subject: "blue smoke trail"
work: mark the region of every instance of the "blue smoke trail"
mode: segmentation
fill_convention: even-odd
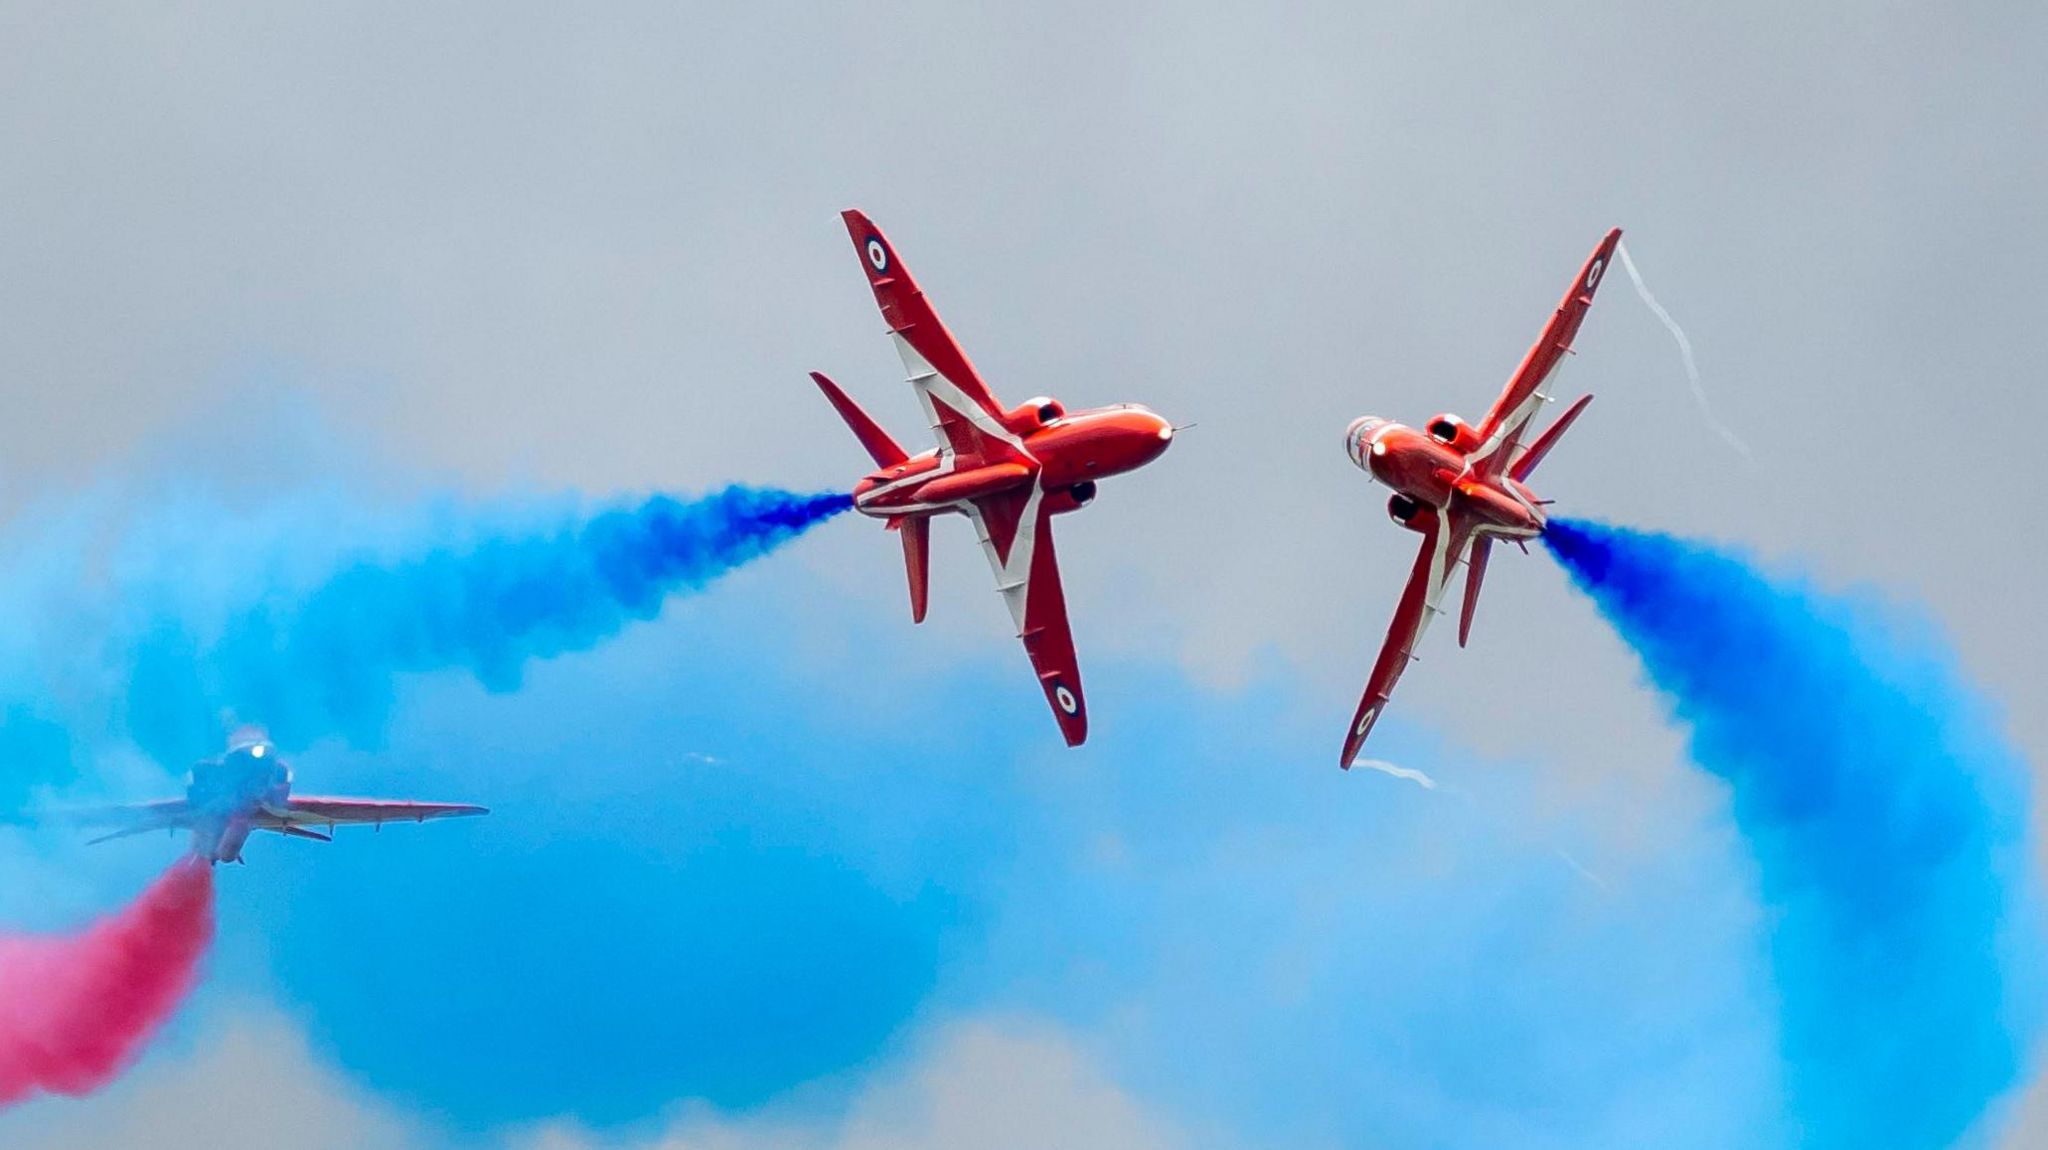
[[[214,509],[152,510],[120,546],[109,617],[53,612],[40,620],[49,646],[71,663],[96,654],[99,679],[76,685],[59,730],[92,720],[173,768],[214,751],[229,719],[262,722],[290,746],[338,735],[361,746],[377,743],[403,675],[449,669],[467,670],[493,692],[514,689],[528,662],[594,646],[637,620],[655,618],[670,595],[696,589],[852,506],[850,497],[732,486],[693,500],[661,495],[596,511],[440,506],[416,517],[377,516],[348,528],[299,504],[271,523]],[[10,765],[15,783],[60,782],[70,768],[62,746]],[[28,719],[47,709],[39,683],[8,684]]]
[[[1741,558],[1677,538],[1588,522],[1553,520],[1545,541],[1573,578],[1635,650],[1689,736],[1692,758],[1729,784],[1736,821],[1757,855],[1763,899],[1776,917],[1771,944],[1791,1116],[1806,1147],[1947,1147],[2017,1080],[2028,1060],[2043,987],[2038,972],[2042,936],[2029,840],[2027,766],[2001,738],[1991,709],[1962,680],[1951,655],[1925,625],[1904,625],[1889,612],[1762,575]]]

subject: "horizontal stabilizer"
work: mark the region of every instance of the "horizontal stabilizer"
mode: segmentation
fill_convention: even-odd
[[[1487,568],[1492,540],[1484,536],[1478,536],[1473,543],[1468,560],[1458,639],[1461,648],[1467,644],[1484,576]]]
[[[272,829],[284,835],[308,839],[321,842],[332,842],[332,835],[325,833],[317,832],[293,825],[287,824]]]
[[[1580,398],[1515,461],[1511,470],[1511,477],[1518,482],[1523,481],[1530,475],[1591,401],[1593,396],[1589,394]]]
[[[879,467],[889,467],[904,463],[909,456],[900,446],[832,381],[821,373],[811,372],[811,377]]]
[[[175,830],[179,824],[167,822],[159,822],[129,827],[90,839],[85,845],[97,845],[126,837],[166,830]]]
[[[921,623],[925,620],[928,601],[929,546],[930,516],[908,516],[899,521],[908,578],[913,623]]]

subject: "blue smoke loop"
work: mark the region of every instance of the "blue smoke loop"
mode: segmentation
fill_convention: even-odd
[[[1735,819],[1756,855],[1763,898],[1775,917],[1769,952],[1781,1008],[1781,1043],[1790,1117],[1804,1147],[1942,1148],[1954,1144],[2023,1075],[2039,1015],[2042,934],[2029,833],[2028,767],[2001,737],[1992,710],[1962,679],[1947,648],[1929,628],[1867,603],[1823,594],[1801,583],[1766,578],[1742,558],[1678,538],[1589,522],[1553,520],[1545,537],[1550,549],[1637,654],[1688,736],[1692,758],[1729,785]]]

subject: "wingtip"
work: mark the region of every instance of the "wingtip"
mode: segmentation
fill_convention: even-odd
[[[841,219],[857,243],[869,233],[879,233],[879,230],[864,212],[856,208],[842,209]]]
[[[1086,713],[1070,717],[1061,717],[1058,724],[1066,746],[1070,748],[1079,747],[1086,742],[1089,728]]]
[[[1372,697],[1369,693],[1366,700],[1362,701],[1360,715],[1354,722],[1346,737],[1340,767],[1348,771],[1357,759],[1364,745],[1368,740],[1379,716],[1381,704],[1372,704]]]

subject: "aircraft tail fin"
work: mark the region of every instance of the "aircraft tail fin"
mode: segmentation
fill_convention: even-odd
[[[1514,462],[1510,471],[1511,478],[1518,482],[1524,481],[1535,469],[1591,401],[1593,397],[1589,393],[1576,401]]]
[[[907,453],[849,397],[832,381],[821,373],[811,372],[811,377],[880,468],[904,463],[908,457]]]
[[[1459,627],[1458,640],[1461,649],[1466,646],[1474,617],[1477,603],[1490,555],[1492,539],[1481,534],[1473,542],[1467,563],[1467,569]]]
[[[930,515],[910,515],[891,520],[888,526],[901,534],[908,581],[913,622],[922,623],[926,616],[928,600],[929,546]]]

